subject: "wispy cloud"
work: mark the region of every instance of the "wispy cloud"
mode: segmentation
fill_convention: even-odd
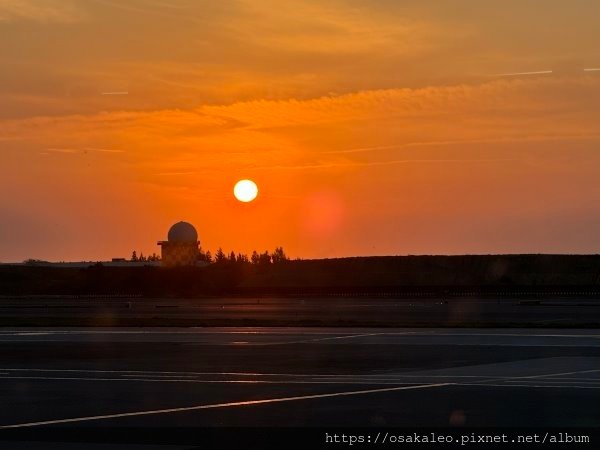
[[[70,23],[82,20],[86,16],[79,5],[71,0],[0,0],[0,21],[9,21],[28,20],[43,23]]]
[[[598,138],[597,124],[600,119],[600,78],[502,80],[479,85],[363,91],[344,95],[301,100],[239,102],[227,105],[207,105],[185,110],[127,111],[104,112],[96,114],[5,120],[0,126],[0,138],[8,141],[69,142],[66,147],[52,146],[48,152],[67,153],[86,151],[113,154],[127,152],[131,157],[142,158],[142,163],[164,164],[166,150],[172,155],[183,155],[176,172],[186,165],[234,164],[240,167],[255,164],[277,167],[283,163],[293,166],[312,165],[317,154],[323,164],[338,163],[336,156],[345,156],[355,164],[376,164],[379,157],[387,160],[404,159],[391,156],[395,151],[446,147],[455,151],[462,146],[487,148],[491,145],[559,141],[580,141]],[[411,154],[412,159],[423,159]]]
[[[124,150],[115,149],[97,148],[90,147],[76,148],[58,148],[52,147],[50,148],[46,148],[44,153],[76,154],[92,152],[99,153],[112,154],[116,154],[125,153]]]
[[[511,143],[524,142],[563,141],[593,140],[600,139],[600,133],[579,134],[561,133],[557,134],[535,135],[528,136],[526,135],[518,137],[500,137],[489,139],[475,139],[459,140],[433,141],[410,142],[379,146],[363,147],[326,151],[322,152],[325,154],[343,154],[366,153],[393,150],[397,150],[418,147],[442,147],[451,146],[455,147],[463,145]]]
[[[72,154],[79,153],[82,151],[78,149],[68,148],[48,148],[44,151],[53,153]]]
[[[125,150],[117,149],[97,148],[86,147],[84,150],[93,152],[106,153],[110,153],[114,154],[121,153],[125,153]]]
[[[155,174],[155,175],[160,176],[167,176],[165,177],[174,176],[194,175],[198,173],[198,171],[174,171],[170,172],[160,172]]]
[[[463,158],[443,159],[418,159],[401,159],[389,160],[367,161],[353,161],[291,165],[260,166],[248,168],[251,170],[256,170],[258,171],[265,170],[323,170],[345,168],[360,168],[409,164],[464,164],[493,163],[519,161],[519,158],[487,158],[467,159]]]

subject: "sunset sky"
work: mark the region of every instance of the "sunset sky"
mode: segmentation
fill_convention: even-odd
[[[184,219],[196,225],[204,249],[250,252],[282,245],[293,258],[362,255],[493,253],[600,253],[600,70],[583,70],[600,68],[600,3],[596,0],[494,1],[468,0],[356,0],[336,1],[240,0],[0,0],[0,261],[101,259],[160,251],[155,242],[164,239],[170,224]],[[236,180],[252,178],[259,187],[259,198],[245,205],[231,194]],[[504,75],[553,70],[543,75]]]

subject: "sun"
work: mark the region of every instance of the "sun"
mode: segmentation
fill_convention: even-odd
[[[234,187],[233,191],[236,198],[238,200],[245,203],[253,201],[257,197],[258,193],[258,188],[256,184],[252,180],[244,179],[237,182]]]

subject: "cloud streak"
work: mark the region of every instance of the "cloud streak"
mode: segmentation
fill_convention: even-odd
[[[81,9],[75,3],[70,0],[0,0],[0,22],[29,21],[44,23],[72,23],[80,21],[84,19],[85,15]]]
[[[103,112],[96,114],[6,120],[0,123],[0,141],[35,141],[56,143],[50,149],[81,149],[117,154],[129,148],[128,153],[141,155],[144,145],[147,151],[161,153],[166,145],[174,152],[188,155],[188,159],[210,161],[228,153],[242,163],[245,156],[268,158],[277,166],[277,158],[288,160],[319,155],[323,158],[344,155],[348,157],[423,148],[503,144],[568,140],[576,141],[598,139],[597,122],[600,118],[600,79],[561,78],[551,79],[496,81],[480,85],[365,91],[338,96],[305,100],[293,99],[282,101],[253,101],[214,106],[203,106],[186,110],[128,111]],[[348,128],[345,138],[334,138],[339,128]],[[349,138],[364,145],[348,147],[345,141]],[[286,148],[285,154],[276,152],[281,145]],[[306,142],[306,136],[312,136],[312,142]]]

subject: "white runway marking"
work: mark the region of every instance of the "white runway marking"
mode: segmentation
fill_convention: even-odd
[[[229,335],[233,334],[256,335],[273,335],[277,336],[282,335],[351,335],[357,333],[339,331],[295,329],[294,330],[284,329],[280,329],[258,330],[254,329],[240,330],[240,326],[233,330],[220,330],[212,328],[207,329],[191,327],[185,330],[170,329],[164,330],[116,330],[112,329],[106,330],[91,329],[71,330],[36,329],[36,332],[43,332],[48,334],[67,335],[75,335],[80,334],[85,335],[108,334],[141,335],[154,334],[158,335],[173,334],[208,335]],[[3,330],[0,335],[14,335],[24,332],[28,332],[24,329],[19,329],[15,330]],[[426,330],[420,329],[413,332],[435,333],[435,330]],[[401,332],[386,332],[386,334],[404,334],[405,330]]]
[[[582,380],[574,381],[568,381],[561,379],[550,379],[546,380],[542,379],[535,379],[530,382],[535,383],[552,384],[556,385],[561,384],[559,385],[564,385],[567,387],[572,384],[591,385],[595,385],[600,384],[600,381],[586,381]],[[527,382],[527,380],[506,380],[505,383],[518,383]]]
[[[155,374],[172,374],[175,376],[202,375],[252,376],[268,376],[297,377],[350,377],[363,376],[374,377],[389,376],[389,374],[321,374],[277,373],[232,372],[191,372],[185,371],[181,372],[171,371],[147,371],[125,370],[101,370],[79,369],[53,369],[31,368],[0,368],[1,371],[20,372],[54,372],[87,373],[103,373],[126,374],[136,374],[148,376],[152,376]]]
[[[54,369],[32,368],[0,368],[1,371],[12,372],[57,372],[80,373],[98,373],[131,374],[147,376],[153,376],[156,374],[172,374],[176,376],[200,375],[201,376],[207,375],[212,376],[236,376],[249,377],[253,376],[262,377],[262,376],[269,377],[275,376],[290,377],[382,377],[389,377],[390,373],[370,374],[317,374],[295,373],[267,373],[245,372],[195,372],[185,371],[181,372],[171,371],[147,371],[125,370],[103,370],[81,369]],[[400,377],[405,375],[396,375]]]
[[[477,337],[485,336],[502,337],[504,336],[509,337],[532,338],[538,338],[536,337],[545,338],[596,338],[596,339],[600,338],[600,335],[596,334],[530,334],[508,333],[439,333],[435,336],[439,337],[454,336]]]
[[[600,334],[583,333],[579,334],[567,333],[540,333],[490,332],[457,332],[438,330],[389,331],[379,332],[351,333],[304,330],[300,332],[288,331],[207,331],[203,330],[191,331],[181,331],[175,330],[171,331],[151,330],[146,331],[114,330],[46,330],[26,331],[0,331],[0,336],[64,335],[72,336],[101,335],[188,335],[192,337],[231,335],[254,335],[266,337],[295,336],[305,335],[326,336],[322,338],[304,339],[287,343],[316,342],[323,340],[330,340],[377,336],[396,336],[435,337],[439,338],[446,337],[470,337],[474,338],[485,337],[549,338],[600,339]]]
[[[439,383],[437,384],[430,384],[366,390],[338,392],[338,393],[319,394],[258,400],[202,405],[156,410],[132,412],[82,417],[52,420],[0,426],[0,429],[32,427],[38,426],[91,421],[128,417],[142,416],[164,414],[209,409],[243,406],[247,406],[316,399],[338,397],[359,395],[406,390],[424,389],[447,386],[453,383]]]
[[[513,376],[503,377],[499,376],[493,377],[472,383],[472,384],[476,384],[488,386],[497,386],[490,383],[501,382],[507,382],[511,381],[522,382],[527,382],[528,380],[539,381],[546,381],[544,380],[539,380],[540,378],[553,377],[557,377],[565,375],[580,374],[587,373],[600,372],[600,369],[594,369],[590,370],[586,370],[567,372],[533,375],[523,376]],[[560,386],[563,387],[577,387],[575,386]],[[506,383],[504,386],[508,386]]]
[[[409,372],[400,374],[386,373],[370,374],[366,373],[346,374],[315,374],[267,373],[223,372],[179,372],[157,371],[139,371],[105,370],[67,369],[29,369],[2,368],[1,370],[7,372],[25,372],[70,373],[113,374],[124,377],[181,378],[191,378],[199,376],[225,376],[248,377],[271,377],[329,379],[362,379],[376,381],[395,380],[399,381],[404,378],[490,378],[489,376],[483,375],[432,375],[422,374],[414,375]],[[514,379],[514,376],[499,377],[493,379]]]
[[[595,386],[561,385],[548,385],[520,384],[490,384],[468,383],[454,383],[455,385],[464,386],[472,386],[495,387],[517,387],[540,388],[560,388],[589,389],[600,389],[600,386]]]
[[[32,376],[17,376],[5,374],[9,376],[0,376],[0,380],[4,379],[13,380],[33,380],[56,381],[97,381],[153,382],[157,382],[211,384],[273,384],[277,385],[302,384],[350,384],[381,385],[411,385],[422,384],[422,382],[407,382],[399,380],[388,381],[384,380],[371,380],[359,379],[335,380],[207,380],[184,378],[186,379],[166,378],[136,378],[123,376],[122,378],[82,377],[54,377]]]
[[[197,375],[175,374],[150,374],[150,373],[145,376],[156,378],[197,378]],[[140,374],[134,373],[123,373],[119,375],[122,377],[140,377]]]
[[[290,341],[277,342],[265,343],[255,343],[255,345],[276,345],[289,344],[308,343],[325,341],[332,340],[348,339],[364,337],[382,335],[388,334],[386,333],[366,333],[364,334],[360,334],[342,335],[320,338],[306,339],[302,340]],[[398,333],[401,334],[413,334],[408,332],[406,333]]]
[[[586,373],[600,372],[600,369],[590,369],[592,370],[573,371],[569,372],[555,373],[549,374],[535,375],[529,376],[517,377],[515,378],[521,379],[542,378],[547,377],[551,377],[567,375],[579,374]]]
[[[562,377],[558,378],[554,378],[551,380],[564,381],[568,381],[575,380],[582,381],[599,382],[600,384],[600,378],[595,378],[577,377]]]
[[[47,335],[52,334],[48,332],[19,332],[14,335],[19,336],[32,336]]]
[[[190,378],[206,376],[251,377],[260,377],[304,378],[320,380],[339,380],[356,379],[378,381],[399,381],[406,378],[448,378],[452,379],[469,378],[481,378],[485,381],[525,379],[530,379],[599,372],[600,369],[552,373],[522,376],[503,376],[452,374],[446,375],[408,372],[398,373],[370,373],[336,374],[286,373],[231,372],[155,371],[121,370],[68,369],[19,368],[0,368],[0,372],[5,372],[2,374],[14,376],[14,372],[57,373],[104,374],[114,374],[122,377],[153,378]],[[576,378],[563,378],[573,380],[584,380],[584,378],[574,377]],[[97,377],[87,377],[91,379],[104,379]],[[600,380],[600,378],[590,379],[585,380]],[[41,377],[51,379],[55,377]]]

